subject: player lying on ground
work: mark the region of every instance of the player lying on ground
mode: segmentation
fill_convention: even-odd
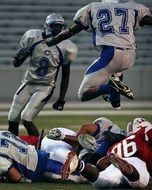
[[[151,160],[152,156],[152,127],[151,123],[141,118],[136,118],[128,128],[130,135],[123,140],[115,144],[108,149],[108,154],[97,162],[96,168],[90,164],[86,164],[82,161],[78,159],[77,155],[73,151],[69,154],[67,159],[63,166],[61,174],[63,179],[67,179],[69,174],[74,171],[78,171],[91,183],[96,187],[99,188],[123,187],[128,188],[132,187],[133,188],[144,188],[148,185],[150,177],[152,170],[152,164]]]
[[[1,178],[5,177],[4,178],[11,182],[33,182],[46,180],[49,181],[61,179],[60,175],[62,163],[64,163],[66,159],[68,154],[72,149],[72,147],[66,143],[52,140],[48,139],[45,136],[42,141],[41,150],[37,150],[34,146],[26,144],[28,143],[22,140],[18,137],[11,133],[7,131],[0,131],[0,169],[0,174]],[[74,182],[78,183],[86,181],[81,175],[75,173],[75,174],[70,175],[69,179]],[[75,135],[75,132],[71,130],[60,128],[60,130],[67,134]],[[20,137],[26,139],[29,143],[34,142],[33,138],[26,136]]]
[[[63,133],[57,128],[52,129],[47,136],[48,138],[58,140],[62,140],[69,143],[70,144],[72,144],[75,150],[79,154],[80,150],[81,152],[81,157],[82,155],[84,160],[85,158],[85,162],[88,162],[94,164],[101,158],[106,155],[108,148],[115,143],[125,138],[126,136],[126,132],[120,128],[115,124],[107,118],[102,117],[97,119],[92,123],[87,123],[82,125],[77,132],[76,136],[66,135]],[[85,139],[88,139],[87,135],[91,135],[94,139],[93,141],[91,140],[90,139],[88,143],[85,143]],[[82,149],[83,147],[83,151],[81,151]]]

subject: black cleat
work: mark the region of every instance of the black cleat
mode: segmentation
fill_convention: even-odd
[[[121,105],[120,102],[114,102],[110,101],[109,97],[110,96],[106,95],[101,96],[103,97],[103,99],[111,104],[112,108],[117,110],[121,109]]]
[[[132,90],[127,86],[122,83],[119,77],[112,75],[109,81],[110,86],[122,95],[123,95],[128,98],[133,100],[134,99],[134,95]]]

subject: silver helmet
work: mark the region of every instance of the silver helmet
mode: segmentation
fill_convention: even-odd
[[[51,35],[55,36],[59,33],[66,28],[65,20],[64,19],[60,14],[53,13],[47,16],[44,24],[43,27],[46,35]]]

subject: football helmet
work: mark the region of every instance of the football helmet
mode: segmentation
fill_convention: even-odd
[[[46,35],[50,35],[55,36],[59,33],[66,28],[65,20],[64,19],[60,14],[53,13],[47,16],[43,26],[44,30]]]
[[[152,124],[150,122],[143,118],[135,118],[133,121],[128,123],[127,128],[127,132],[136,132],[142,128],[143,127],[152,127]]]

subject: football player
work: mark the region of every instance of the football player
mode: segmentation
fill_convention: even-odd
[[[40,30],[36,29],[32,30],[28,30],[23,36],[20,42],[21,48],[18,52],[14,59],[13,63],[15,67],[19,67],[23,63],[27,57],[30,57],[30,60],[27,66],[27,69],[23,78],[21,85],[15,94],[13,100],[8,116],[9,127],[8,130],[14,134],[18,136],[18,128],[20,120],[22,120],[23,124],[27,130],[29,135],[39,136],[38,130],[34,124],[33,120],[47,103],[51,97],[55,88],[57,78],[60,67],[62,68],[62,73],[60,89],[59,97],[57,101],[53,104],[53,109],[61,111],[63,110],[65,102],[65,96],[68,88],[70,71],[70,64],[76,59],[77,51],[77,46],[70,40],[66,40],[56,45],[52,46],[47,45],[43,40],[48,37],[54,38],[59,32],[64,31],[66,26],[63,18],[61,15],[53,13],[47,16],[44,25],[44,30]]]
[[[75,136],[71,135],[66,135],[58,128],[53,128],[49,133],[47,136],[48,138],[56,140],[62,140],[69,143],[70,144],[72,144],[74,149],[77,153],[78,155],[80,152],[80,157],[87,162],[91,163],[95,165],[100,158],[104,157],[107,153],[109,147],[115,143],[118,142],[126,137],[126,132],[111,121],[107,118],[101,117],[102,118],[98,118],[92,123],[87,123],[82,125],[78,130],[76,135]],[[93,139],[89,138],[88,138],[87,134],[94,138]]]
[[[152,164],[151,160],[152,156],[152,126],[150,122],[146,121],[142,121],[142,118],[139,123],[139,118],[136,118],[133,123],[132,128],[132,134],[121,141],[115,144],[108,149],[108,155],[98,161],[97,168],[89,164],[85,164],[84,162],[79,160],[76,155],[72,151],[68,156],[68,158],[63,166],[62,171],[62,176],[64,179],[68,178],[68,173],[76,170],[96,187],[99,188],[123,187],[130,188],[128,187],[135,188],[144,188],[148,185],[150,177],[152,170]]]
[[[136,47],[135,40],[134,31],[139,29],[145,25],[152,25],[152,18],[150,14],[149,8],[143,5],[137,3],[131,2],[125,3],[121,3],[117,0],[104,0],[101,2],[93,2],[78,10],[74,17],[73,21],[76,23],[71,27],[62,32],[52,39],[47,39],[47,44],[53,45],[78,33],[83,30],[93,33],[93,43],[96,49],[98,49],[100,53],[99,58],[94,61],[87,70],[84,76],[84,78],[80,86],[78,93],[79,98],[83,101],[87,101],[97,97],[104,94],[108,94],[109,95],[108,99],[113,107],[120,107],[120,98],[119,94],[123,95],[130,99],[134,98],[132,91],[124,85],[121,82],[118,77],[113,77],[112,74],[131,68],[134,64],[136,56]]]
[[[69,152],[73,149],[71,146],[65,142],[61,141],[57,141],[49,139],[46,137],[43,138],[41,145],[40,150],[36,150],[34,146],[27,144],[27,142],[23,140],[24,136],[18,137],[11,133],[7,131],[0,131],[0,177],[4,177],[11,182],[33,182],[47,180],[49,181],[61,179],[61,175],[60,174],[61,170],[61,166],[65,161]],[[76,173],[69,176],[69,179],[77,183],[84,182],[84,178]],[[63,128],[59,128],[63,133],[68,134],[75,135],[76,133],[71,130]],[[30,144],[29,140],[26,135],[26,139]]]

